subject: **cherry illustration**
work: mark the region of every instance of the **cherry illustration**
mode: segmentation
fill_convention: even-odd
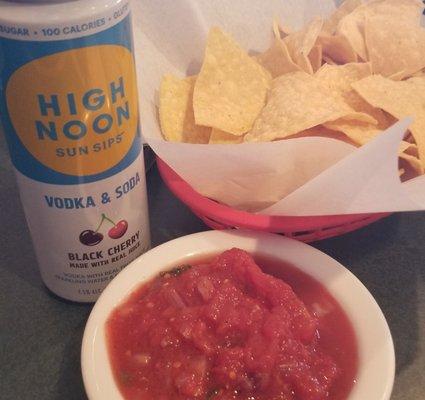
[[[100,234],[102,233],[91,230],[85,230],[80,233],[79,238],[80,242],[85,245],[88,246],[94,246],[100,243],[103,239],[103,234]]]
[[[122,237],[126,232],[128,227],[128,225],[127,221],[123,220],[121,220],[113,227],[108,231],[108,235],[113,239],[117,239]]]
[[[104,237],[102,233],[98,232],[101,227],[106,220],[114,226],[108,230],[108,234],[110,238],[114,239],[118,239],[122,237],[126,232],[128,228],[128,222],[125,220],[121,220],[117,223],[116,223],[104,214],[102,214],[100,223],[96,230],[87,229],[81,232],[79,236],[79,239],[81,243],[87,246],[94,246],[98,244],[102,241]]]
[[[102,218],[96,230],[94,231],[90,229],[85,230],[80,233],[79,238],[80,242],[85,245],[88,246],[94,246],[98,244],[102,241],[104,237],[102,233],[98,232],[103,223],[105,219],[104,213],[103,215],[102,213]]]
[[[109,222],[114,225],[108,232],[109,237],[113,239],[118,239],[122,237],[126,232],[128,228],[128,222],[125,220],[120,220],[120,221],[116,223],[105,215],[103,214],[102,213],[103,218]]]

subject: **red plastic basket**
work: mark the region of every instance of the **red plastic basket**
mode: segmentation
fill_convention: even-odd
[[[167,164],[157,157],[157,165],[162,178],[172,193],[190,208],[205,224],[214,229],[220,230],[229,229],[244,229],[264,231],[281,234],[305,242],[311,242],[340,235],[361,228],[389,215],[389,213],[319,216],[300,217],[282,216],[270,216],[255,214],[237,210],[202,196],[170,168]]]

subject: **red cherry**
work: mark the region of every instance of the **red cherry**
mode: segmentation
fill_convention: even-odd
[[[128,227],[128,225],[127,221],[123,220],[121,220],[108,231],[108,234],[110,238],[115,239],[121,238],[126,232]]]

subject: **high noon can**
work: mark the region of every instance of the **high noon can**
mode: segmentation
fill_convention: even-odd
[[[139,125],[136,73],[133,52],[130,6],[128,0],[73,0],[75,1],[23,2],[0,1],[0,112],[2,125],[8,144],[26,216],[43,280],[48,288],[59,296],[73,301],[88,302],[95,301],[105,287],[118,272],[150,246],[144,165]]]

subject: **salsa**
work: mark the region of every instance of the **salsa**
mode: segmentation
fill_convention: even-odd
[[[297,269],[273,260],[256,257],[261,269],[250,254],[240,249],[231,249],[206,262],[184,264],[160,275],[134,292],[126,301],[112,312],[107,323],[107,335],[110,359],[116,382],[124,398],[128,400],[186,400],[190,399],[219,400],[241,399],[246,400],[346,400],[354,381],[357,367],[357,350],[354,332],[342,309],[322,285]]]

